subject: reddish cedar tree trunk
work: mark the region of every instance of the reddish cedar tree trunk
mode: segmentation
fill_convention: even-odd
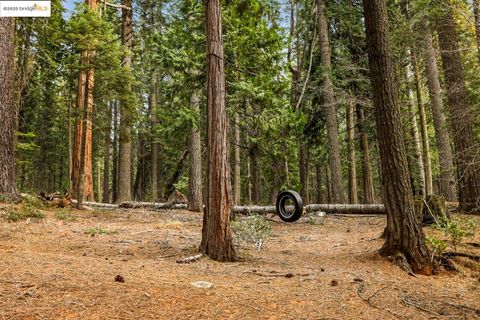
[[[371,78],[380,153],[384,199],[387,215],[386,240],[381,251],[383,255],[393,255],[399,252],[404,254],[411,266],[413,271],[425,274],[432,274],[432,265],[429,259],[429,252],[424,243],[424,236],[423,231],[415,216],[412,191],[409,179],[408,165],[403,135],[394,66],[392,61],[389,40],[388,16],[386,10],[385,0],[364,0],[364,10],[370,71]]]
[[[202,234],[201,251],[213,259],[219,261],[234,261],[236,256],[232,241],[232,236],[229,223],[232,212],[232,203],[228,156],[227,133],[227,116],[225,104],[225,93],[224,60],[222,33],[221,4],[219,0],[206,0],[207,73],[207,170],[206,207],[204,215]]]
[[[477,156],[478,150],[474,133],[474,121],[473,117],[474,111],[468,97],[461,60],[458,43],[458,35],[456,29],[456,24],[450,4],[449,2],[445,7],[445,11],[438,21],[437,27],[446,87],[455,151],[455,160],[457,168],[459,199],[459,205],[461,210],[467,211],[478,211],[480,208],[480,163]]]
[[[13,18],[0,18],[0,118],[2,122],[0,126],[0,196],[16,201],[20,199],[16,187],[15,148],[15,144],[16,140],[15,135],[17,120],[17,113],[14,101],[14,22]]]
[[[130,102],[127,97],[125,101],[121,101],[120,110],[119,148],[118,179],[118,189],[116,202],[119,203],[131,200],[131,177],[132,155],[131,129],[132,117],[130,107]],[[132,5],[131,0],[123,0],[122,4],[126,7],[122,9],[122,45],[128,50],[130,50],[132,45],[132,35],[133,31],[132,24],[132,9],[131,11]],[[132,62],[131,52],[127,51],[126,55],[124,58],[124,67],[128,70],[131,68]],[[131,89],[129,84],[127,84],[126,93],[127,95]]]
[[[439,157],[440,176],[438,180],[440,195],[444,197],[447,201],[452,201],[456,200],[456,191],[454,173],[453,159],[448,130],[447,130],[442,97],[435,51],[433,44],[432,36],[428,21],[424,18],[422,25],[424,34],[425,60],[425,64],[427,77],[427,81],[430,97],[430,104],[435,132],[436,141]]]
[[[331,178],[332,196],[333,203],[345,203],[345,196],[343,188],[342,169],[340,155],[340,148],[338,139],[337,116],[336,104],[333,85],[331,77],[331,55],[328,31],[328,23],[326,15],[326,5],[325,0],[317,0],[317,10],[320,40],[320,55],[322,68],[324,68],[323,77],[323,91],[326,114],[327,141],[329,165]]]
[[[85,51],[81,53],[80,61],[82,68],[79,73],[77,91],[77,118],[75,128],[75,141],[74,145],[71,178],[71,182],[72,188],[71,193],[74,195],[81,195],[86,199],[90,201],[94,200],[93,183],[92,143],[92,136],[94,99],[93,95],[94,91],[94,70],[92,66],[95,55],[95,51]],[[98,0],[85,0],[85,4],[90,7],[91,10],[96,11],[98,7]],[[83,188],[82,192],[78,193],[79,181],[79,176],[83,171],[83,180],[82,182]],[[79,167],[83,162],[83,168]],[[81,149],[83,144],[84,152]]]
[[[365,126],[365,117],[362,105],[357,105],[356,109],[357,117],[357,125],[359,133],[361,157],[362,171],[362,181],[363,199],[363,203],[368,204],[375,203],[375,195],[371,170],[370,162],[368,137]]]
[[[202,211],[203,207],[202,180],[202,164],[201,145],[200,122],[199,116],[200,106],[200,99],[197,93],[193,92],[191,96],[191,108],[195,115],[195,123],[191,130],[189,140],[189,152],[190,156],[189,171],[189,177],[188,184],[189,188],[188,197],[188,209],[191,211]]]

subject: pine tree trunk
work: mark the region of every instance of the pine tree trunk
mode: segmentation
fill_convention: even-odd
[[[251,205],[253,204],[252,197],[253,190],[252,192],[252,182],[251,167],[250,162],[251,164],[250,157],[247,162],[246,160],[247,174],[247,183],[245,187],[246,187],[247,201],[248,204]]]
[[[110,203],[110,179],[111,145],[112,144],[111,137],[111,131],[112,129],[110,124],[112,119],[113,110],[111,101],[109,104],[108,112],[110,116],[104,135],[104,161],[103,184],[103,192],[102,201],[105,203]]]
[[[431,162],[429,142],[427,122],[426,118],[424,102],[419,69],[417,64],[417,60],[415,52],[411,49],[410,54],[411,62],[414,74],[415,83],[417,99],[421,139],[422,145],[422,159],[424,167],[425,187],[425,196],[433,194],[433,183]]]
[[[13,18],[0,18],[0,99],[0,119],[3,119],[0,128],[0,196],[6,198],[16,201],[20,199],[16,186],[15,147],[16,140],[15,135],[17,120],[17,112],[14,101],[14,22]]]
[[[368,140],[368,137],[365,126],[365,117],[362,105],[357,105],[356,109],[357,117],[357,125],[359,133],[361,157],[362,169],[362,181],[363,199],[363,203],[368,204],[372,204],[376,202],[373,181],[370,163],[370,152]]]
[[[225,103],[225,82],[222,31],[221,5],[219,0],[206,0],[207,72],[207,170],[206,207],[204,217],[202,233],[201,251],[212,259],[219,261],[233,261],[236,257],[229,223],[232,212],[232,203],[228,156],[227,127],[227,115]]]
[[[234,205],[240,205],[241,199],[241,170],[240,147],[240,117],[238,112],[235,113],[234,124],[233,129],[234,127],[234,186],[233,188],[234,192]]]
[[[302,198],[304,204],[309,204],[309,196],[308,192],[309,188],[309,151],[307,147],[304,142],[300,142],[299,157],[299,165],[300,187],[300,195]]]
[[[83,68],[79,71],[77,93],[77,115],[74,147],[71,179],[72,188],[71,192],[73,195],[82,194],[88,202],[94,200],[92,151],[93,135],[92,131],[93,127],[94,89],[94,75],[95,71],[92,66],[96,55],[95,51],[81,51],[80,63]],[[96,11],[98,7],[98,0],[85,0],[85,4],[90,7],[91,10]],[[80,172],[83,172],[83,178],[82,185],[84,189],[81,193],[77,191]],[[82,145],[84,149],[83,153],[80,149]],[[83,163],[84,168],[80,168],[81,163]],[[86,159],[80,159],[83,155]]]
[[[457,168],[458,185],[460,209],[466,211],[478,211],[480,208],[480,163],[476,156],[477,151],[474,130],[474,111],[468,97],[458,43],[458,35],[456,29],[456,23],[449,2],[445,7],[445,11],[437,23],[437,29],[439,36],[439,40],[447,94],[455,151],[455,160]]]
[[[324,193],[323,191],[323,181],[322,177],[323,173],[323,168],[321,164],[317,163],[315,166],[316,174],[316,203],[319,204],[326,203],[325,191]]]
[[[251,199],[252,203],[256,205],[260,204],[262,197],[261,191],[259,166],[258,159],[258,145],[253,145],[250,150],[249,157],[250,164],[251,184]]]
[[[113,164],[112,173],[112,203],[117,203],[118,187],[118,152],[119,150],[118,145],[118,141],[119,115],[119,111],[118,102],[114,100],[113,105],[113,141],[112,148],[113,146],[112,155],[112,160]]]
[[[156,110],[157,94],[157,80],[156,73],[157,72],[153,71],[151,77],[150,89],[149,104],[151,123],[151,174],[151,188],[152,198],[154,202],[158,199],[158,145],[156,132],[155,128],[157,124]]]
[[[201,144],[200,121],[200,99],[197,92],[193,92],[190,100],[192,111],[195,115],[196,120],[194,125],[191,129],[189,140],[189,148],[190,158],[188,187],[189,185],[188,200],[188,210],[193,211],[203,211],[202,178],[202,157]]]
[[[413,184],[414,189],[418,186],[420,195],[425,196],[425,172],[423,159],[422,154],[422,147],[418,123],[417,111],[415,107],[415,101],[413,87],[413,76],[410,69],[410,66],[407,66],[408,92],[408,118],[410,127],[410,133],[412,140],[415,160],[416,160],[416,170],[410,172],[412,176]],[[419,181],[417,181],[417,176],[414,174],[417,173]],[[410,167],[413,167],[412,163]]]
[[[134,183],[134,197],[135,201],[144,201],[143,194],[143,188],[142,188],[144,184],[143,180],[144,176],[144,170],[146,159],[146,140],[144,136],[140,132],[138,140],[137,164],[137,168]]]
[[[325,70],[323,76],[323,91],[326,114],[327,144],[329,159],[329,164],[332,183],[332,201],[340,204],[345,202],[345,196],[343,188],[342,170],[338,137],[336,101],[335,100],[334,89],[331,77],[331,56],[328,31],[328,24],[326,16],[326,9],[325,0],[317,0],[317,12],[319,24],[320,45],[321,57],[321,65]]]
[[[431,274],[433,269],[429,258],[429,252],[424,243],[424,233],[415,216],[414,203],[409,178],[408,165],[399,104],[397,86],[389,41],[389,31],[385,0],[364,0],[364,11],[370,72],[376,121],[379,141],[382,176],[383,195],[387,216],[386,240],[382,248],[382,254],[389,255],[404,254],[413,271],[425,274]]]
[[[131,179],[132,157],[132,142],[131,131],[132,117],[130,107],[126,101],[121,101],[120,111],[119,146],[118,182],[118,190],[116,202],[119,203],[131,200]],[[128,50],[130,50],[132,46],[132,35],[133,31],[132,24],[132,9],[127,9],[132,7],[131,0],[123,0],[122,3],[126,8],[122,8],[122,45]],[[132,64],[131,52],[127,52],[123,64],[125,68],[130,69]],[[127,88],[125,92],[129,92],[131,89]]]
[[[444,197],[448,201],[456,201],[456,192],[452,152],[448,130],[447,130],[440,84],[435,52],[430,28],[427,20],[423,20],[424,41],[425,51],[425,59],[427,80],[430,96],[430,104],[435,132],[437,149],[438,148],[440,173],[439,182],[440,195]]]
[[[355,101],[353,97],[351,101],[347,103],[346,120],[347,129],[346,132],[346,139],[348,150],[349,179],[348,188],[349,186],[349,203],[354,204],[358,203],[357,181],[356,170],[356,163],[355,140],[355,126],[354,117]]]

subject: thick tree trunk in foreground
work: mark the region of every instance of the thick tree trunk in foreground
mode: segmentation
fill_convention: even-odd
[[[347,132],[346,133],[346,139],[348,151],[349,181],[348,179],[349,197],[349,204],[357,204],[358,202],[357,182],[356,167],[355,137],[355,125],[354,116],[355,102],[352,97],[352,101],[348,102],[347,106],[346,117]]]
[[[16,188],[15,145],[16,140],[15,135],[17,120],[17,113],[14,101],[14,24],[13,18],[0,18],[0,118],[2,122],[0,128],[0,196],[16,201],[20,199]]]
[[[241,170],[240,147],[240,117],[238,112],[235,113],[234,124],[233,129],[234,127],[234,147],[233,145],[234,153],[234,183],[233,187],[234,195],[234,205],[240,205],[241,197]]]
[[[319,28],[321,59],[322,68],[326,68],[323,75],[323,93],[325,106],[326,116],[327,144],[329,160],[329,164],[332,183],[331,185],[332,189],[333,202],[338,203],[345,203],[345,196],[343,188],[342,170],[340,154],[340,148],[338,139],[337,114],[333,83],[331,77],[331,55],[328,31],[328,23],[326,15],[326,7],[325,0],[317,0],[317,11],[319,24]]]
[[[194,125],[191,129],[189,140],[189,148],[190,158],[188,187],[189,185],[188,200],[188,209],[191,211],[202,211],[203,207],[202,180],[202,159],[200,125],[200,99],[197,93],[193,92],[190,100],[192,111],[195,115],[196,120]]]
[[[131,201],[131,169],[132,161],[131,153],[132,145],[131,128],[132,118],[129,101],[122,101],[120,107],[120,112],[119,147],[118,181],[118,190],[116,202]],[[132,34],[133,30],[132,25],[132,9],[127,9],[132,7],[131,0],[123,0],[122,3],[126,8],[122,9],[122,44],[128,50],[130,50],[132,45]],[[124,59],[124,67],[130,70],[132,63],[131,53],[127,52],[127,53]],[[129,84],[127,84],[126,92],[128,93],[131,89]]]
[[[474,133],[474,111],[468,97],[458,43],[458,35],[456,29],[456,24],[450,4],[448,3],[444,12],[437,24],[442,61],[446,85],[455,151],[455,160],[457,168],[458,185],[460,209],[466,211],[476,211],[480,210],[480,163],[477,156],[478,150],[476,146],[476,141]]]
[[[232,236],[229,222],[232,214],[232,203],[230,179],[228,156],[227,129],[227,116],[225,102],[225,94],[224,55],[223,51],[222,28],[221,5],[219,0],[206,0],[207,73],[207,170],[206,207],[204,215],[202,234],[201,251],[213,259],[219,261],[234,261],[236,256],[232,240]]]
[[[439,182],[440,195],[444,197],[448,201],[454,201],[456,198],[456,192],[452,152],[448,130],[447,130],[442,97],[435,51],[433,44],[431,31],[427,20],[423,20],[422,25],[424,32],[425,60],[426,67],[427,81],[430,97],[430,104],[435,132],[437,148],[438,148],[440,173]]]
[[[357,117],[357,126],[360,133],[360,149],[361,153],[362,173],[362,181],[363,199],[363,203],[368,204],[375,203],[375,195],[372,175],[371,171],[369,149],[368,137],[365,126],[365,117],[362,105],[357,105],[356,109]]]
[[[378,134],[382,174],[382,179],[384,198],[387,215],[386,240],[381,251],[384,255],[404,254],[413,271],[425,274],[431,274],[433,269],[429,257],[429,252],[424,242],[424,233],[415,216],[413,196],[409,179],[408,165],[402,127],[397,87],[389,40],[388,16],[386,10],[385,0],[364,0],[364,10],[370,71],[377,128],[382,134]]]

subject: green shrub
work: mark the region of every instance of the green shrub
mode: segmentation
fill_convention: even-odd
[[[237,245],[244,243],[253,245],[259,252],[271,234],[272,228],[271,222],[267,220],[263,217],[256,214],[252,215],[242,219],[238,218],[231,223],[231,227],[234,234]]]
[[[446,218],[440,221],[434,225],[435,228],[442,231],[449,239],[455,251],[456,251],[457,247],[465,238],[469,237],[473,237],[475,234],[475,230],[477,226],[473,219],[466,222],[464,222],[459,219],[454,218],[450,219]]]
[[[13,207],[6,209],[6,217],[7,221],[15,222],[30,219],[28,218],[39,220],[43,219],[46,216],[40,210],[35,207],[29,205],[25,205],[20,208],[15,208]]]
[[[425,242],[425,243],[430,250],[431,254],[431,260],[433,263],[435,255],[442,255],[448,247],[448,243],[445,241],[437,238],[433,236],[427,236]]]

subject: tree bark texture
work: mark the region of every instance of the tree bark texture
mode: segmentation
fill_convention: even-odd
[[[354,118],[355,106],[355,101],[352,97],[352,101],[347,103],[346,118],[346,140],[348,151],[349,181],[348,179],[349,197],[349,204],[357,204],[358,202],[357,180],[356,167],[356,162],[355,139],[355,122]]]
[[[202,178],[202,155],[201,144],[200,121],[200,98],[197,92],[194,91],[191,96],[190,104],[196,120],[195,123],[191,129],[189,140],[189,148],[190,158],[188,187],[189,185],[188,200],[188,209],[191,211],[202,211],[203,207]]]
[[[328,23],[326,15],[326,5],[325,0],[317,0],[317,11],[319,28],[321,64],[323,71],[323,91],[326,114],[327,141],[329,165],[332,183],[331,185],[332,189],[333,202],[338,203],[345,203],[345,196],[343,188],[342,170],[340,154],[340,148],[338,139],[337,114],[333,83],[331,77],[331,54],[329,40],[329,34]]]
[[[437,30],[438,34],[445,80],[455,151],[455,160],[457,168],[457,172],[460,210],[468,211],[478,211],[480,208],[480,165],[474,132],[474,121],[473,117],[474,111],[468,97],[458,43],[458,35],[456,29],[456,24],[450,4],[449,2],[445,7],[443,14],[437,22]]]
[[[120,107],[119,149],[118,180],[118,189],[116,202],[118,203],[131,200],[131,177],[132,155],[132,141],[131,133],[132,117],[130,107],[126,101],[122,101]],[[132,19],[131,0],[123,0],[122,3],[126,8],[122,8],[122,45],[128,50],[130,50],[132,46],[132,35],[133,31],[132,24]],[[131,52],[127,52],[124,58],[124,67],[128,69],[131,68],[132,62]],[[127,87],[126,92],[131,91]]]
[[[438,66],[437,66],[435,50],[433,43],[431,30],[426,19],[421,22],[424,34],[425,60],[428,87],[430,96],[430,104],[435,132],[437,149],[439,154],[439,158],[440,176],[438,180],[439,184],[439,193],[448,201],[452,201],[456,200],[456,190],[454,174],[454,169],[452,152],[448,130],[444,114],[444,109],[439,78]]]
[[[415,216],[413,196],[409,178],[408,165],[400,111],[397,85],[389,40],[389,31],[385,0],[364,0],[364,7],[370,74],[372,83],[373,99],[378,135],[382,175],[382,184],[387,215],[386,240],[381,251],[383,255],[394,255],[399,252],[405,255],[414,272],[426,274],[431,274],[433,269],[429,257],[429,252],[424,242],[424,233]]]
[[[14,22],[13,18],[0,18],[0,118],[3,122],[0,126],[0,196],[16,201],[20,199],[16,187],[15,144],[16,140],[15,135],[17,120],[17,112],[14,101]]]
[[[232,261],[236,258],[229,221],[232,213],[232,200],[228,157],[227,126],[227,115],[225,103],[225,95],[224,52],[223,48],[221,6],[220,0],[206,0],[206,6],[207,72],[207,144],[206,205],[203,224],[202,234],[201,251],[213,259],[219,261]]]

